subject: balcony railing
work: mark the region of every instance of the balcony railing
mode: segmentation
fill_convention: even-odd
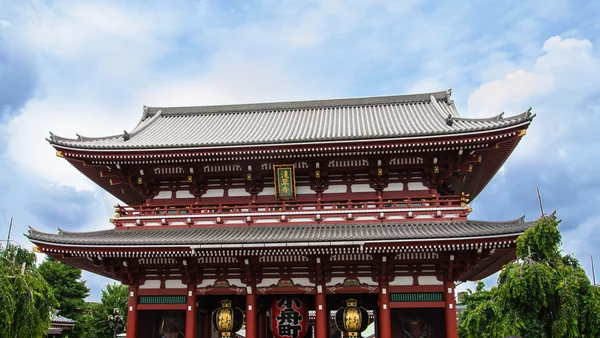
[[[471,211],[464,196],[454,195],[450,196],[436,196],[415,198],[351,201],[322,201],[308,202],[288,201],[261,203],[238,204],[234,205],[226,203],[201,203],[186,205],[181,204],[154,206],[149,205],[131,206],[115,206],[115,218],[111,220],[118,226],[163,225],[189,225],[257,223],[292,222],[319,222],[362,221],[422,218],[438,218],[443,217],[460,218],[465,217]]]

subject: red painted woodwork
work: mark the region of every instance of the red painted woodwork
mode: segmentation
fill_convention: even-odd
[[[128,306],[127,323],[127,330],[126,332],[127,338],[137,338],[138,312],[138,289],[137,285],[130,285],[129,288]]]
[[[187,306],[186,304],[138,304],[138,310],[186,310]]]
[[[315,324],[315,338],[328,338],[328,331],[329,321],[328,310],[326,304],[326,298],[325,294],[321,293],[317,293],[315,296],[315,305],[316,309]]]
[[[246,338],[257,338],[257,307],[256,296],[255,291],[251,293],[246,295],[246,310],[245,314],[246,326]]]
[[[184,289],[138,289],[138,294],[141,296],[165,296],[186,295],[188,290]]]
[[[443,285],[415,285],[413,286],[389,286],[388,288],[388,292],[391,293],[400,293],[421,292],[425,293],[432,292],[443,292]]]
[[[197,226],[194,221],[212,221],[217,226],[227,220],[238,220],[251,224],[257,220],[272,219],[282,225],[295,218],[304,219],[308,218],[313,219],[315,223],[327,222],[326,215],[322,212],[328,212],[327,216],[341,216],[345,218],[344,222],[353,221],[356,216],[374,217],[382,221],[391,216],[402,215],[410,222],[415,216],[424,215],[442,217],[448,214],[457,214],[459,218],[464,218],[470,212],[459,195],[441,196],[437,194],[432,195],[419,192],[421,196],[379,199],[373,194],[369,199],[366,195],[363,200],[357,199],[351,194],[344,195],[344,199],[328,201],[324,200],[318,201],[313,197],[305,201],[281,202],[252,202],[248,200],[241,203],[227,198],[220,199],[212,203],[206,202],[190,204],[173,204],[129,206],[115,206],[116,217],[113,221],[117,227],[129,226],[138,227],[152,221],[152,226],[168,226],[172,223],[184,223],[190,226]],[[270,226],[278,223],[269,223]],[[434,208],[444,208],[438,210]]]
[[[390,305],[391,308],[401,309],[412,308],[444,308],[446,303],[443,301],[439,301],[441,302],[391,302]]]
[[[383,287],[379,293],[379,309],[378,316],[379,320],[378,337],[381,338],[391,338],[391,314],[390,299],[389,294],[387,288]],[[385,289],[385,293],[383,292]]]
[[[454,282],[450,280],[444,280],[444,287],[445,289],[444,294],[445,310],[446,336],[448,338],[458,338],[457,316],[456,309],[456,305],[454,291]]]
[[[185,337],[196,337],[197,322],[196,295],[197,297],[196,290],[196,285],[195,283],[191,285],[188,285],[187,292],[186,303],[187,307],[186,312],[185,333]]]
[[[267,330],[266,319],[267,317],[264,311],[263,311],[259,309],[257,311],[257,337],[260,338],[265,338],[267,334]]]

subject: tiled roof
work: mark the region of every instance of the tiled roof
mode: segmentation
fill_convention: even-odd
[[[68,139],[51,134],[49,142],[56,145],[78,148],[101,149],[148,149],[273,144],[317,142],[340,140],[358,140],[413,137],[437,135],[449,135],[490,130],[517,125],[531,120],[533,116],[530,111],[511,117],[504,118],[500,115],[485,119],[461,118],[450,96],[450,90],[433,93],[344,99],[218,106],[152,108],[146,106],[141,121],[131,132],[107,137],[91,138],[78,135],[77,139]]]
[[[364,241],[410,240],[427,239],[462,238],[504,235],[521,233],[534,224],[522,218],[507,222],[463,221],[396,223],[319,225],[270,226],[217,227],[209,228],[159,228],[137,229],[115,229],[93,232],[73,232],[61,231],[57,234],[50,234],[31,229],[27,236],[33,241],[68,245],[117,246],[170,245],[201,245],[224,244],[238,245],[247,244]]]
[[[76,321],[66,317],[56,314],[52,320],[52,324],[76,324]]]

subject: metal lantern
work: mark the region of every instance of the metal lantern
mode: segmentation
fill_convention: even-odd
[[[348,337],[360,337],[360,333],[366,329],[369,324],[369,320],[367,310],[358,306],[358,301],[355,299],[346,299],[346,306],[338,309],[336,313],[336,325],[339,330],[346,333]]]
[[[308,328],[308,307],[302,300],[296,297],[288,296],[284,296],[273,300],[271,307],[271,328],[274,338],[301,338],[306,335]]]
[[[219,332],[220,337],[231,337],[233,332],[234,333],[240,330],[243,324],[244,320],[244,315],[242,310],[238,308],[233,308],[231,300],[221,300],[221,306],[214,311],[212,315],[212,320],[214,328]]]

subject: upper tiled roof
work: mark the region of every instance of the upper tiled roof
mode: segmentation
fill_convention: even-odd
[[[531,120],[533,115],[528,111],[512,117],[504,118],[500,115],[485,119],[460,118],[448,91],[422,94],[328,100],[270,103],[215,106],[154,108],[145,107],[141,121],[131,132],[107,137],[91,138],[78,135],[77,139],[68,139],[51,134],[49,141],[56,145],[79,148],[102,149],[140,149],[197,147],[297,143],[342,140],[356,140],[415,137],[420,136],[456,134],[496,129],[520,124]]]
[[[406,240],[458,238],[520,234],[534,224],[522,218],[506,222],[465,221],[359,224],[275,226],[259,226],[196,228],[113,229],[104,231],[75,233],[60,230],[58,234],[50,234],[31,229],[27,236],[33,241],[67,245],[118,246],[173,245],[240,244],[295,243],[323,242],[368,241]]]

